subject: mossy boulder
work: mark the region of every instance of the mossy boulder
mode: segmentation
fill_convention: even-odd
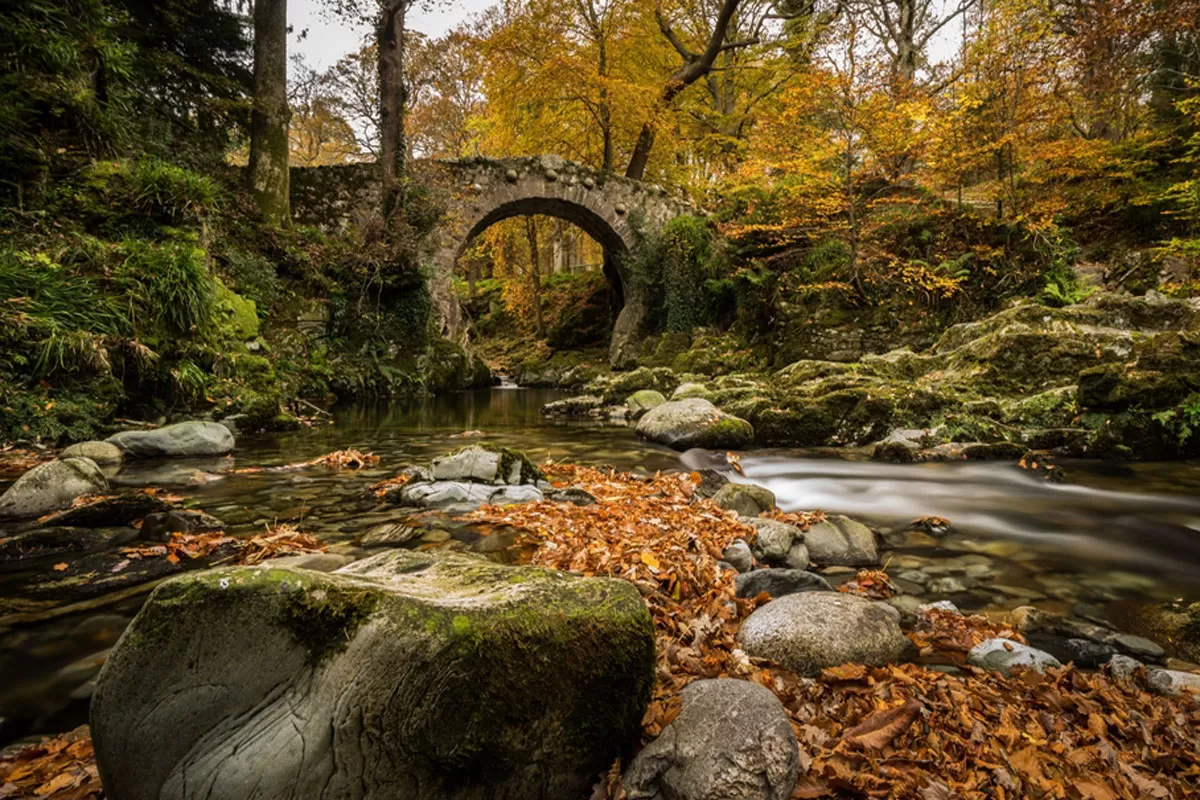
[[[51,461],[34,467],[22,475],[0,497],[0,519],[11,518],[37,517],[50,512],[69,507],[78,497],[108,491],[108,482],[95,462],[86,458],[67,458]]]
[[[280,800],[337,797],[468,798],[578,800],[617,757],[627,757],[636,743],[654,677],[654,638],[650,617],[635,587],[621,580],[576,577],[533,567],[507,567],[467,556],[437,556],[392,550],[330,573],[262,567],[218,569],[169,581],[156,589],[104,664],[91,707],[91,726],[101,778],[112,797],[230,800],[255,794]]]
[[[679,385],[672,394],[670,399],[675,400],[687,399],[697,397],[711,399],[709,390],[702,384],[694,382],[686,382]]]
[[[642,390],[632,394],[625,400],[625,404],[633,418],[639,418],[649,411],[661,405],[667,401],[663,394],[654,390]]]
[[[698,398],[667,402],[647,413],[638,424],[637,433],[645,438],[681,450],[697,447],[707,449],[737,449],[746,447],[754,441],[754,430],[752,425],[744,419],[722,412],[709,401]]]
[[[621,402],[632,393],[644,390],[653,390],[667,395],[680,383],[678,377],[671,369],[641,367],[627,372],[617,372],[597,377],[586,387],[588,394],[598,394],[608,404]]]

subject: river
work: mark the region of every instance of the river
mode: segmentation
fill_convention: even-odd
[[[1128,598],[1200,599],[1200,463],[1134,464],[1104,462],[1061,462],[1067,482],[1055,485],[1009,463],[878,464],[856,451],[799,452],[771,450],[744,453],[741,462],[747,479],[769,487],[785,510],[818,509],[867,521],[883,532],[885,566],[904,591],[932,599],[946,596],[964,608],[991,613],[1027,604],[1065,612],[1081,603],[1096,607]],[[463,432],[484,431],[487,442],[522,450],[537,461],[551,459],[650,472],[682,468],[678,453],[639,440],[630,427],[590,421],[547,420],[538,413],[542,405],[565,395],[553,390],[500,388],[439,396],[422,402],[337,410],[328,423],[294,432],[240,438],[235,458],[135,466],[113,477],[118,485],[164,485],[226,522],[231,533],[249,533],[286,520],[344,550],[382,510],[363,490],[408,463],[421,462],[471,441]],[[136,594],[119,600],[102,599],[77,612],[0,626],[0,743],[22,734],[66,729],[84,720],[92,680],[104,655],[145,597]],[[233,468],[282,466],[350,447],[381,456],[380,466],[357,472],[335,472],[319,468],[230,473]],[[21,581],[21,566],[0,566],[0,599]],[[930,588],[937,577],[954,577],[952,592],[932,593]],[[943,517],[949,524],[911,525],[922,517]]]

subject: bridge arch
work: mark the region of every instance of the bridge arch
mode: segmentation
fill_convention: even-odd
[[[637,341],[648,310],[646,301],[626,271],[629,256],[636,246],[637,229],[653,234],[672,218],[695,210],[662,188],[591,169],[554,155],[503,159],[417,160],[412,166],[417,178],[432,189],[445,212],[426,244],[426,259],[431,262],[430,293],[444,334],[451,338],[463,338],[466,325],[452,287],[456,261],[472,238],[498,222],[514,216],[543,215],[559,218],[576,225],[601,245],[605,253],[605,272],[622,303],[614,328],[610,356],[614,368],[629,365],[635,357]],[[292,170],[293,209],[306,208],[314,223],[328,228],[337,220],[344,222],[351,207],[373,204],[378,197],[377,167],[364,164],[332,168],[322,167]],[[336,169],[340,178],[336,191],[330,191],[329,169]]]

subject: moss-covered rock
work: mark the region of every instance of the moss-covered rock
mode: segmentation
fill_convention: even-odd
[[[663,394],[654,390],[640,390],[626,398],[625,404],[634,419],[638,419],[647,412],[661,405],[667,401]]]
[[[749,446],[754,440],[754,430],[751,424],[745,420],[721,411],[707,400],[695,398],[664,403],[643,416],[637,427],[638,434],[646,438],[680,450],[684,450],[696,447],[707,449],[737,449]]]
[[[769,489],[752,484],[739,484],[729,483],[722,487],[712,498],[714,503],[723,508],[732,510],[743,516],[754,517],[763,512],[770,511],[776,507],[776,497]]]
[[[576,577],[532,567],[506,567],[471,557],[390,551],[330,573],[262,567],[220,569],[168,581],[156,590],[113,651],[100,675],[90,719],[100,773],[108,791],[121,797],[244,798],[247,785],[272,798],[352,797],[578,799],[617,756],[626,756],[635,743],[653,680],[654,640],[650,617],[637,591],[625,581]]]
[[[627,372],[618,372],[599,376],[586,386],[587,393],[600,395],[606,403],[613,404],[622,402],[632,393],[644,390],[654,390],[665,395],[670,394],[679,383],[678,377],[672,370],[665,368],[656,368],[640,367]]]

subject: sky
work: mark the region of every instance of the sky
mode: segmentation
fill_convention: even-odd
[[[293,29],[293,35],[289,42],[289,51],[302,55],[309,66],[317,70],[322,70],[330,66],[342,56],[358,49],[368,28],[362,26],[352,26],[324,11],[325,5],[321,0],[293,0],[288,4],[289,22]],[[416,9],[409,13],[408,27],[434,37],[440,36],[453,29],[471,16],[492,4],[496,0],[449,0],[438,4],[437,9],[428,12]],[[308,35],[299,38],[306,29]]]

